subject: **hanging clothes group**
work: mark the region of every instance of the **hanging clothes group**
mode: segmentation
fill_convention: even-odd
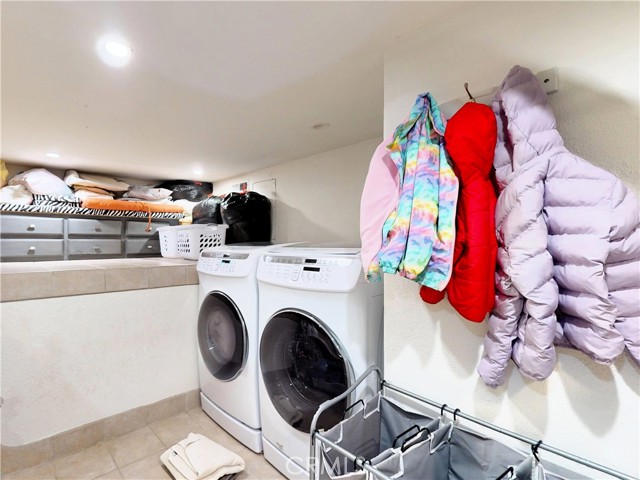
[[[363,257],[367,278],[371,280],[381,279],[381,273],[398,274],[439,291],[444,289],[450,279],[455,237],[455,215],[458,191],[458,180],[454,173],[444,146],[445,121],[437,104],[430,94],[426,93],[419,96],[406,122],[398,126],[392,140],[381,157],[391,159],[397,173],[399,191],[398,200],[382,225],[381,233],[363,229],[363,249],[369,252],[371,244],[380,244],[380,248],[372,259]],[[369,217],[372,202],[370,197],[378,194],[374,193],[376,178],[369,172],[363,194],[361,217]]]
[[[508,361],[512,358],[524,376],[539,380],[547,378],[556,366],[556,345],[578,349],[597,362],[609,365],[626,348],[640,365],[640,209],[638,198],[615,176],[566,150],[543,87],[530,70],[516,65],[508,74],[490,108],[469,102],[452,117],[447,127],[437,104],[430,94],[419,95],[407,121],[397,127],[392,138],[380,145],[374,154],[363,192],[361,208],[362,259],[367,280],[378,280],[382,273],[402,275],[422,285],[420,296],[427,303],[438,303],[447,293],[450,304],[466,319],[480,323],[490,311],[483,355],[477,370],[485,383],[493,387],[503,384]]]

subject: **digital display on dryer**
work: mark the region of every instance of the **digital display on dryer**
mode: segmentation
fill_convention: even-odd
[[[303,266],[303,271],[320,272],[320,268],[318,267],[309,267],[305,266],[304,268]]]

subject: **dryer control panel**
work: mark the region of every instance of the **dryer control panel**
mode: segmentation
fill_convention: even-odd
[[[304,257],[267,254],[259,260],[257,276],[260,281],[291,288],[313,290],[339,292],[353,291],[362,275],[361,263],[358,256],[347,255],[343,256],[317,257]]]
[[[236,253],[209,251],[204,251],[198,260],[197,267],[198,272],[216,276],[239,277],[247,277],[255,268],[255,260],[258,255],[254,255],[253,262],[250,254],[244,253]]]

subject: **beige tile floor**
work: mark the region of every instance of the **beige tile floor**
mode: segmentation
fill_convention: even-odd
[[[95,446],[29,469],[2,476],[2,480],[23,480],[30,479],[49,480],[94,479],[107,480],[118,479],[141,480],[145,479],[168,480],[173,478],[160,462],[159,457],[166,449],[184,438],[191,432],[202,434],[240,455],[245,460],[246,470],[237,476],[238,480],[277,480],[285,478],[260,455],[253,452],[237,441],[208,417],[201,409],[197,408],[166,419],[155,422],[145,427],[122,436],[101,443]]]

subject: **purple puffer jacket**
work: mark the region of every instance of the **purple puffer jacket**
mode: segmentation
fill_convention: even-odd
[[[496,386],[502,384],[509,359],[513,359],[525,376],[540,380],[546,378],[553,370],[556,358],[554,344],[575,347],[601,363],[610,363],[627,347],[635,360],[640,363],[640,214],[637,198],[613,175],[570,153],[564,146],[545,93],[536,77],[527,69],[517,66],[510,71],[492,105],[498,122],[498,140],[494,162],[500,193],[496,210],[496,227],[499,244],[496,305],[488,321],[488,332],[484,342],[485,350],[477,371],[487,385]]]

